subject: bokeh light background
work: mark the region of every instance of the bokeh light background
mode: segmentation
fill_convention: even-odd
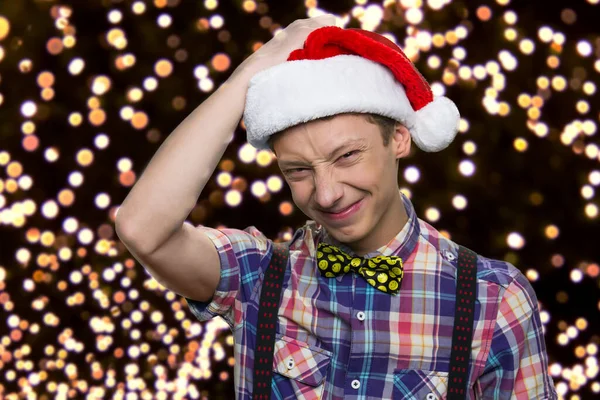
[[[400,164],[401,187],[413,200],[418,214],[452,239],[487,256],[511,261],[526,274],[538,294],[550,360],[549,370],[563,399],[595,398],[600,391],[598,371],[599,319],[599,263],[598,196],[600,173],[598,85],[600,81],[599,1],[472,1],[428,0],[368,1],[138,0],[37,1],[1,0],[0,15],[0,399],[100,399],[233,398],[232,338],[225,323],[218,318],[204,324],[197,322],[182,299],[153,280],[119,241],[114,230],[115,212],[158,147],[179,122],[218,87],[241,61],[293,20],[327,11],[339,15],[339,25],[374,30],[400,44],[439,93],[455,100],[463,116],[457,141],[442,153],[428,154],[416,150]],[[258,152],[247,144],[242,123],[189,219],[193,224],[241,229],[253,224],[274,240],[285,240],[308,219],[295,207],[270,152]]]

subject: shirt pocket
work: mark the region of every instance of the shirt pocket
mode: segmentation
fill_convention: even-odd
[[[273,366],[274,378],[276,386],[275,390],[279,393],[277,398],[292,399],[300,398],[307,399],[313,399],[317,400],[322,398],[324,390],[326,377],[329,373],[332,354],[333,353],[284,336],[275,341]]]
[[[411,369],[396,369],[394,372],[393,400],[402,399],[437,400],[446,398],[448,387],[448,372],[442,372],[430,371]]]

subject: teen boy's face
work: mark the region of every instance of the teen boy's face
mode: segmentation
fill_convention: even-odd
[[[290,188],[294,202],[309,218],[324,226],[335,239],[348,245],[358,254],[369,252],[385,244],[400,231],[406,218],[406,214],[398,190],[398,170],[397,159],[407,156],[410,149],[410,133],[399,124],[387,147],[384,147],[379,126],[370,122],[363,115],[341,114],[330,119],[312,121],[288,129],[275,136],[273,146],[279,166]]]

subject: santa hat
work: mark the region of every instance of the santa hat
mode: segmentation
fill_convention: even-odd
[[[292,126],[320,118],[348,112],[377,114],[388,117],[400,122],[407,127],[415,144],[424,151],[433,152],[446,148],[456,136],[460,116],[455,104],[444,96],[434,98],[430,86],[399,47],[385,37],[369,31],[357,29],[343,29],[332,25],[314,30],[309,34],[302,49],[294,50],[289,56],[287,61],[257,73],[249,82],[244,113],[248,142],[257,149],[269,149],[267,142],[269,136]]]

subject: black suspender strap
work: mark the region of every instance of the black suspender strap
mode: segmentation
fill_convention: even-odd
[[[459,246],[457,266],[456,300],[455,305],[454,324],[450,359],[447,400],[467,399],[467,391],[469,364],[472,345],[473,326],[476,295],[477,254],[463,246]]]
[[[273,243],[273,253],[268,267],[265,272],[261,290],[257,321],[256,344],[254,355],[253,389],[252,400],[269,400],[271,396],[271,389],[275,336],[281,291],[289,254],[288,243]]]

